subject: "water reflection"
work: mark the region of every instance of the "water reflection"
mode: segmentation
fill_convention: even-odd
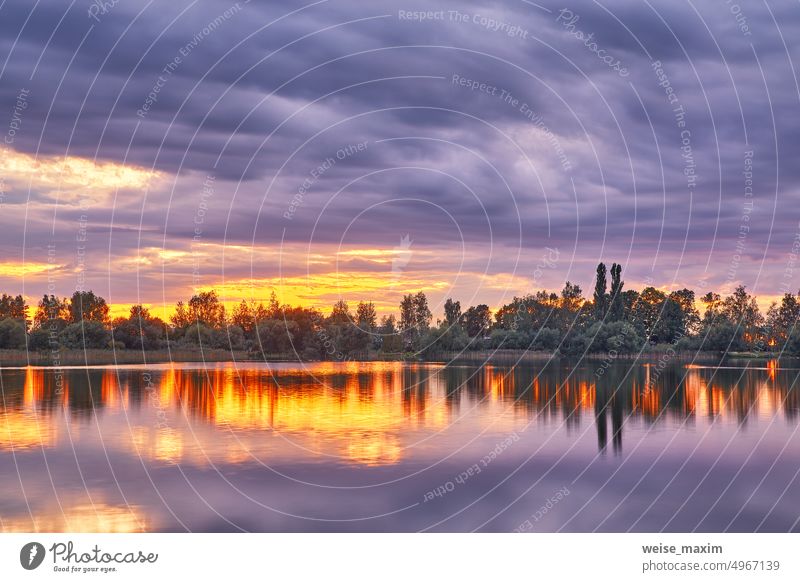
[[[523,429],[530,424],[575,429],[587,420],[594,422],[599,450],[621,452],[626,422],[635,417],[652,424],[667,423],[689,426],[704,418],[710,421],[731,420],[743,425],[757,417],[771,418],[778,413],[794,423],[799,406],[797,390],[792,389],[798,370],[770,363],[763,369],[714,368],[673,366],[658,370],[652,365],[616,365],[599,374],[591,367],[575,369],[558,364],[542,368],[523,367],[406,365],[400,363],[320,364],[307,367],[279,366],[239,369],[227,364],[208,369],[173,367],[145,369],[85,369],[64,371],[60,380],[52,370],[32,368],[2,372],[3,401],[0,410],[0,450],[22,450],[36,447],[55,448],[68,437],[72,445],[102,436],[104,446],[126,449],[149,461],[202,464],[307,455],[366,465],[395,464],[416,447],[423,447],[427,437],[447,430],[452,424],[468,420],[475,430],[502,433]]]
[[[150,531],[149,521],[141,508],[135,506],[113,505],[101,502],[92,502],[66,499],[61,501],[60,505],[52,506],[35,514],[22,514],[4,518],[2,524],[2,531],[6,533],[21,532],[43,532],[66,531],[76,533],[91,533],[95,532],[116,533],[135,533]]]
[[[200,479],[208,492],[229,492],[228,475],[254,468],[290,479],[290,485],[318,483],[325,487],[374,487],[450,459],[466,458],[419,481],[423,493],[467,467],[511,433],[527,435],[504,460],[521,462],[536,451],[562,455],[578,473],[597,461],[620,460],[652,433],[682,434],[704,426],[725,429],[725,438],[745,440],[742,431],[756,425],[772,436],[759,445],[761,460],[769,461],[793,435],[800,403],[795,385],[799,369],[770,363],[754,366],[707,367],[616,362],[603,368],[590,363],[577,367],[558,362],[544,367],[373,363],[235,366],[231,364],[72,369],[56,372],[38,367],[0,371],[0,529],[11,531],[143,531],[184,525],[169,513],[187,497],[175,484]],[[388,498],[411,493],[410,505],[422,495],[403,483]],[[308,504],[308,497],[281,493],[302,508]],[[692,455],[694,440],[674,447]],[[161,499],[161,491],[175,486],[172,500]],[[263,494],[262,472],[251,481]],[[160,472],[161,488],[152,484],[152,471]],[[158,493],[143,500],[141,492],[149,486]],[[792,433],[774,428],[780,420]],[[339,506],[321,500],[328,512]],[[303,480],[312,466],[316,477]],[[183,513],[197,513],[197,502]],[[651,467],[651,458],[644,455],[644,467]],[[712,438],[709,451],[719,454]],[[353,493],[357,508],[362,494]],[[381,508],[385,497],[373,502]],[[395,470],[392,475],[373,472]]]

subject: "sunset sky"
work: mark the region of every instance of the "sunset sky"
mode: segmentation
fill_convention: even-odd
[[[92,289],[120,308],[139,302],[166,309],[198,290],[216,289],[225,301],[265,300],[273,288],[285,302],[329,307],[337,298],[374,300],[382,313],[395,310],[403,293],[425,291],[437,316],[446,297],[495,307],[518,295],[575,280],[589,297],[597,261],[622,263],[626,288],[655,287],[729,291],[740,282],[765,299],[800,288],[800,85],[796,68],[800,19],[796,2],[747,3],[662,1],[610,2],[455,2],[322,0],[317,2],[9,1],[0,4],[0,292],[26,295],[33,304],[45,292],[68,297],[78,288]]]

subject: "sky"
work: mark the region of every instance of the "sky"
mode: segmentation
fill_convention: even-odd
[[[0,292],[22,294],[34,303],[44,292],[64,296],[89,288],[107,299],[117,313],[138,302],[167,311],[194,292],[215,289],[227,303],[266,299],[273,289],[286,302],[326,308],[338,299],[375,301],[381,314],[394,311],[404,293],[425,291],[437,316],[446,297],[496,307],[520,295],[577,281],[590,297],[596,262],[622,263],[625,287],[729,291],[741,283],[765,301],[800,288],[800,163],[800,88],[797,71],[800,6],[794,1],[683,1],[455,2],[322,0],[315,2],[5,0],[0,11]]]

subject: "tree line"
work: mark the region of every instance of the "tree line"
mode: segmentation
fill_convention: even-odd
[[[179,301],[169,321],[163,321],[141,305],[132,306],[127,317],[110,318],[106,300],[90,291],[75,292],[70,299],[44,295],[29,318],[29,307],[21,296],[0,296],[0,349],[25,349],[36,351],[59,349],[122,349],[155,350],[171,347],[205,347],[308,359],[353,359],[410,353],[429,355],[452,351],[497,349],[540,350],[566,355],[589,353],[633,353],[651,346],[669,346],[676,350],[726,352],[782,352],[800,356],[800,330],[794,329],[800,315],[799,296],[786,294],[762,315],[755,299],[742,285],[725,297],[711,291],[698,298],[690,288],[668,292],[649,286],[639,291],[624,288],[621,265],[614,263],[608,271],[602,262],[597,266],[592,297],[586,299],[580,286],[567,281],[560,293],[541,290],[517,298],[493,312],[485,303],[462,310],[461,302],[448,297],[443,306],[443,317],[435,322],[424,291],[403,296],[397,318],[393,313],[379,319],[373,302],[360,301],[353,311],[344,299],[335,303],[328,314],[318,309],[280,304],[274,292],[266,304],[244,301],[228,311],[215,291],[198,292],[186,302]]]

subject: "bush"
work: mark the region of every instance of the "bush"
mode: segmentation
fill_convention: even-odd
[[[696,351],[699,347],[699,343],[698,339],[693,337],[683,336],[676,342],[674,347],[676,351]]]
[[[800,356],[800,330],[796,330],[791,333],[788,339],[785,348],[785,354],[793,356]]]
[[[72,349],[105,349],[110,347],[111,336],[109,332],[102,323],[95,321],[88,321],[82,320],[82,321],[68,325],[59,335],[60,342],[64,347]]]
[[[299,326],[295,321],[287,320],[268,319],[257,322],[256,326],[256,330],[259,341],[260,350],[267,354],[282,354],[290,352],[298,347],[294,342],[296,336],[299,332]]]
[[[744,351],[748,349],[747,343],[744,339],[744,335],[742,327],[724,320],[722,321],[716,321],[705,329],[700,338],[702,349],[709,351],[715,351],[719,352],[730,351]]]
[[[301,351],[300,358],[305,361],[313,361],[320,360],[321,356],[320,352],[316,347],[312,346],[308,346]]]
[[[558,347],[561,339],[560,331],[546,327],[542,327],[534,337],[533,344],[533,349],[538,350],[543,350],[547,351],[554,350]]]
[[[512,349],[517,348],[518,338],[515,334],[520,333],[502,329],[496,329],[491,332],[489,340],[489,346],[494,349]]]
[[[239,350],[243,349],[245,344],[244,337],[244,333],[241,327],[235,325],[231,325],[223,329],[217,330],[213,330],[212,334],[211,347],[220,349],[235,350]]]
[[[115,342],[120,343],[126,348],[130,349],[147,350],[154,350],[162,347],[163,331],[163,326],[157,322],[150,320],[135,318],[114,321],[113,336]]]
[[[45,327],[41,327],[33,330],[30,334],[28,340],[28,349],[32,351],[46,351],[56,346],[51,346],[50,337],[50,331]]]
[[[585,334],[585,342],[589,347],[589,352],[602,352],[633,353],[639,350],[643,344],[643,340],[636,330],[634,326],[627,322],[621,321],[617,321],[609,323],[597,322],[588,329]]]
[[[559,355],[565,355],[570,356],[581,355],[585,353],[588,344],[590,340],[585,335],[575,331],[567,334],[560,346],[555,352]]]
[[[424,344],[429,346],[428,351],[461,351],[468,345],[469,339],[466,333],[460,326],[456,325],[448,326],[445,322],[437,328],[432,329],[424,340]]]
[[[26,326],[24,321],[17,319],[7,318],[0,321],[0,349],[26,349]]]
[[[215,347],[215,334],[214,330],[202,323],[195,323],[185,328],[180,343],[186,346],[202,346],[205,348],[210,348]]]

